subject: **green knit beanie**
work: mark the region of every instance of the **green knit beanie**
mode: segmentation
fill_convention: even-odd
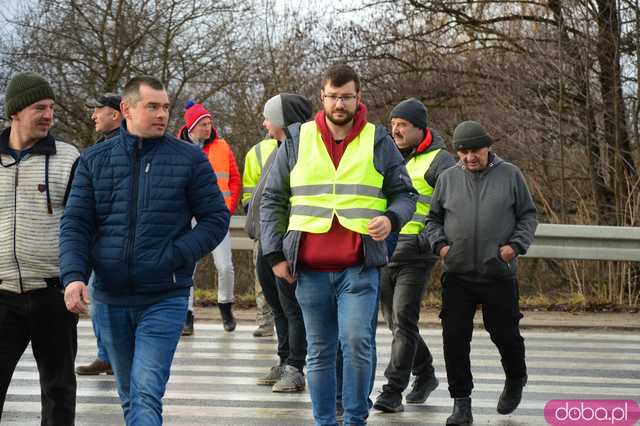
[[[5,114],[7,118],[34,103],[44,99],[50,99],[55,100],[55,96],[53,90],[47,81],[39,74],[32,72],[22,72],[14,75],[8,84],[5,95]]]
[[[454,149],[457,151],[465,149],[477,149],[490,146],[493,142],[492,138],[487,133],[483,127],[477,121],[464,121],[455,128],[453,136],[453,141]]]

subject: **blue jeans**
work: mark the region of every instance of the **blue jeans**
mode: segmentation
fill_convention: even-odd
[[[376,311],[379,277],[378,268],[371,268],[363,271],[361,266],[347,268],[339,272],[327,272],[301,271],[299,275],[296,296],[302,310],[307,336],[308,349],[307,364],[307,380],[311,398],[316,426],[336,426],[336,356],[339,340],[343,353],[343,380],[342,401],[344,409],[344,425],[365,425],[369,410],[368,401],[372,368],[372,317]]]
[[[91,312],[92,323],[94,334],[96,338],[97,350],[97,359],[107,363],[110,363],[107,352],[102,342],[99,330],[97,326],[97,321],[94,315],[93,316],[93,309]],[[95,273],[92,273],[89,279],[88,288],[89,293],[92,304],[94,299],[93,294],[93,287],[95,279]]]
[[[165,299],[152,305],[129,306],[118,306],[94,302],[94,314],[101,337],[110,359],[117,383],[117,388],[127,426],[154,426],[162,424],[162,400],[169,377],[171,364],[181,333],[187,309],[188,297],[184,296]]]
[[[380,291],[377,291],[376,304],[374,315],[372,317],[372,333],[371,337],[372,341],[372,368],[369,389],[368,406],[372,409],[373,403],[370,396],[375,384],[376,371],[377,365],[376,331],[377,331],[378,318]],[[337,400],[342,402],[342,389],[343,367],[342,363],[343,355],[340,346],[338,345],[336,364],[337,390]]]

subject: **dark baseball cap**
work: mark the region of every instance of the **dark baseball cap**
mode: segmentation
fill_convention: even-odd
[[[92,99],[86,102],[86,106],[90,108],[109,107],[114,109],[120,111],[121,96],[117,94],[113,93],[106,93],[96,99]]]

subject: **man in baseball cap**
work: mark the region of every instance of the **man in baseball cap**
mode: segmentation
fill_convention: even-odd
[[[92,99],[86,102],[86,106],[94,109],[91,117],[95,124],[95,131],[101,134],[95,143],[99,143],[111,138],[116,135],[121,124],[122,116],[120,109],[121,97],[115,93],[106,93],[96,99]]]

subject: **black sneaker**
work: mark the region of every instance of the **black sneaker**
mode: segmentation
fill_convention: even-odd
[[[416,376],[413,382],[411,390],[406,396],[405,399],[406,403],[413,404],[417,404],[424,403],[432,392],[438,387],[439,383],[435,375],[431,375],[424,377],[420,376]]]
[[[378,397],[374,403],[373,408],[382,411],[386,413],[395,413],[404,411],[404,407],[402,404],[402,394],[400,393],[389,391],[383,391]]]

